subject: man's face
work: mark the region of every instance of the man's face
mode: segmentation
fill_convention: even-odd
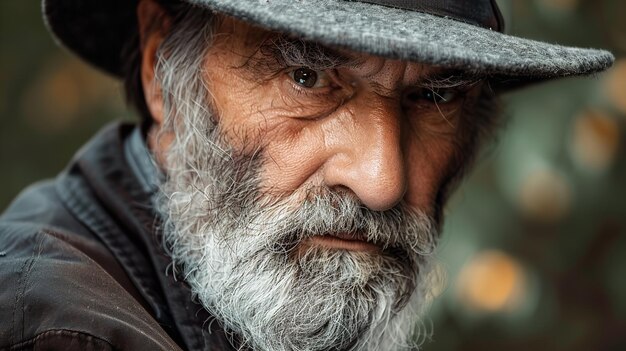
[[[207,53],[203,69],[211,96],[212,110],[220,117],[216,119],[232,146],[240,150],[262,149],[267,160],[261,170],[263,191],[276,196],[285,196],[301,189],[322,185],[352,193],[370,210],[380,211],[389,209],[402,201],[435,217],[442,188],[463,165],[468,130],[461,129],[466,121],[462,119],[480,90],[477,84],[460,80],[448,71],[411,62],[387,60],[382,58],[339,50],[331,50],[321,46],[273,34],[227,17],[217,29],[214,41]]]
[[[206,308],[250,346],[268,350],[317,350],[357,348],[384,349],[413,333],[417,313],[429,295],[430,256],[436,241],[436,230],[446,186],[463,166],[470,143],[465,115],[478,96],[478,83],[464,81],[446,71],[432,67],[332,49],[256,28],[226,17],[214,31],[211,46],[203,55],[194,84],[175,85],[177,74],[184,74],[162,64],[159,74],[164,97],[163,118],[157,116],[152,146],[160,157],[167,177],[158,205],[165,222],[165,236],[174,260],[185,268],[185,278]]]

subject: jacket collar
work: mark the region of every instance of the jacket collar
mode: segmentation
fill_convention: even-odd
[[[124,143],[124,155],[130,169],[138,182],[142,187],[144,193],[151,195],[155,194],[158,190],[159,185],[163,176],[146,144],[144,136],[139,128],[134,128],[130,135],[126,139]]]
[[[224,331],[216,323],[210,323],[212,318],[201,305],[192,301],[191,291],[181,278],[173,275],[172,262],[161,246],[160,221],[152,206],[152,197],[157,189],[158,172],[139,130],[135,126],[116,123],[105,128],[80,150],[66,171],[59,176],[57,190],[71,212],[99,237],[120,263],[152,310],[152,314],[174,340],[189,350],[232,350]]]

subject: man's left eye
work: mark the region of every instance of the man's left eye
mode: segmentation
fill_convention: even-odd
[[[404,99],[405,103],[412,104],[418,103],[420,101],[424,101],[437,104],[443,104],[451,102],[455,100],[459,95],[459,91],[455,89],[440,89],[422,88],[410,92],[405,95]]]
[[[320,88],[328,86],[330,79],[326,73],[322,71],[318,71],[305,67],[301,67],[290,72],[289,74],[293,81],[297,84],[303,87],[308,88]]]

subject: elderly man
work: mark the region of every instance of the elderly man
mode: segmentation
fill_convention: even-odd
[[[446,199],[497,120],[497,93],[534,82],[601,71],[611,65],[614,56],[604,51],[569,48],[507,36],[495,1],[291,0],[78,1],[46,0],[43,5],[47,22],[59,41],[91,63],[124,79],[129,98],[143,118],[139,127],[118,124],[108,127],[83,148],[58,179],[33,186],[20,195],[0,219],[0,283],[0,348],[13,350],[234,350],[370,350],[415,349],[421,311],[431,297],[433,256]]]

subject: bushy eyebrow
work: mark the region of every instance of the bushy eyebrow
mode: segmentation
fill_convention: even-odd
[[[450,69],[438,69],[424,75],[420,80],[420,86],[432,89],[438,89],[459,88],[457,89],[471,88],[484,81],[485,81],[485,77],[458,70]]]
[[[289,67],[305,67],[315,70],[324,70],[335,69],[341,67],[357,65],[359,61],[356,57],[318,43],[304,40],[283,35],[275,35],[265,40],[254,54],[250,56],[242,68],[246,68],[256,73],[265,74],[276,74]]]
[[[270,78],[282,72],[288,67],[304,67],[320,71],[345,67],[355,68],[363,63],[363,57],[329,47],[319,43],[289,36],[284,34],[277,34],[269,37],[262,42],[258,48],[246,61],[241,67],[246,69],[259,79]],[[419,86],[432,89],[445,89],[449,88],[468,89],[484,81],[485,77],[454,69],[434,69],[421,77]]]

